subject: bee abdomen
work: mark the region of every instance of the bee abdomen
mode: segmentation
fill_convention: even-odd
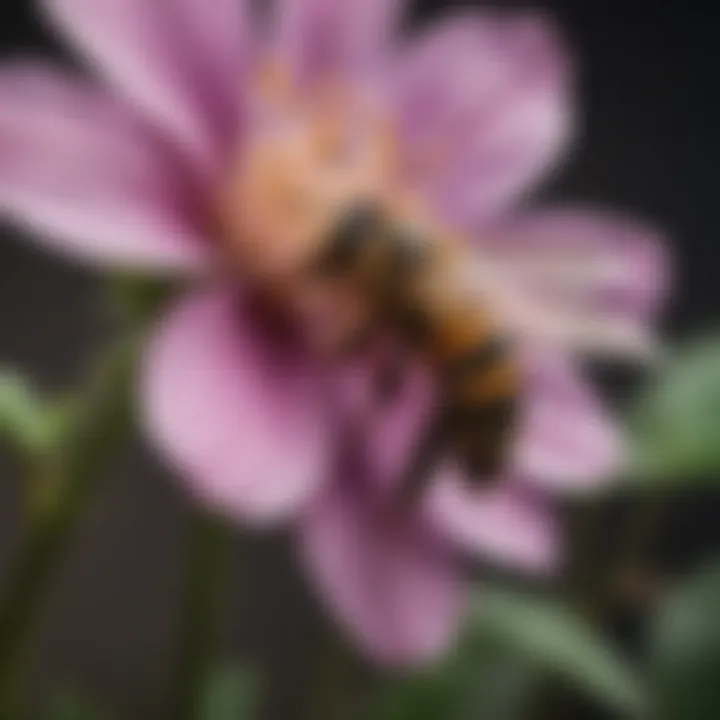
[[[450,449],[459,457],[474,481],[480,482],[498,473],[503,467],[517,416],[518,376],[511,354],[511,349],[501,337],[491,335],[449,363],[445,369],[444,401],[443,416]]]
[[[491,335],[486,339],[478,343],[463,353],[451,359],[446,365],[444,372],[446,383],[454,385],[494,369],[507,361],[509,354],[509,348],[507,343],[500,335]]]
[[[460,405],[448,407],[444,415],[450,447],[461,460],[474,480],[481,481],[486,477],[494,475],[502,469],[507,453],[507,440],[513,427],[516,415],[516,398],[513,394],[488,401],[478,402],[474,405]]]

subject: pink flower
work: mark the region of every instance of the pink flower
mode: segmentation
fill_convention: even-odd
[[[9,63],[0,73],[0,207],[9,217],[35,231],[47,246],[98,264],[185,274],[196,281],[159,325],[147,353],[140,395],[149,433],[199,498],[226,513],[261,525],[293,516],[302,557],[321,595],[366,651],[382,662],[420,662],[447,647],[462,610],[464,584],[457,562],[463,551],[539,572],[557,566],[560,550],[549,504],[550,492],[592,490],[618,467],[620,441],[607,415],[577,373],[577,351],[644,349],[647,325],[664,291],[664,264],[656,235],[640,226],[599,212],[573,209],[504,213],[558,159],[570,132],[571,73],[568,60],[550,28],[537,18],[468,13],[403,40],[395,32],[399,7],[391,0],[278,0],[275,18],[251,17],[249,0],[46,0],[48,16],[90,62],[93,77],[81,79],[38,61]],[[383,403],[373,392],[373,368],[382,363],[382,351],[336,373],[325,370],[284,332],[273,332],[243,293],[243,270],[221,273],[225,248],[214,225],[217,200],[267,128],[285,120],[281,112],[265,116],[254,89],[269,57],[290,71],[301,89],[329,76],[360,96],[367,92],[393,122],[403,181],[432,213],[473,241],[500,308],[528,340],[528,380],[519,432],[504,478],[488,491],[471,491],[451,464],[441,468],[415,512],[388,523],[387,505],[398,473],[407,464],[432,399],[432,384],[420,369],[408,367],[394,400]]]

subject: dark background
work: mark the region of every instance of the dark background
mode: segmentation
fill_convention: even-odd
[[[637,0],[554,0],[534,5],[548,9],[565,29],[579,55],[586,122],[573,159],[561,178],[541,194],[553,199],[594,201],[623,209],[665,228],[673,240],[678,282],[666,323],[670,338],[711,326],[720,306],[720,283],[717,276],[715,172],[718,159],[717,83],[710,73],[717,59],[717,11],[695,2],[642,3]],[[95,512],[81,531],[53,589],[36,647],[36,682],[41,695],[57,684],[66,682],[89,689],[128,718],[163,718],[177,612],[176,599],[181,577],[180,551],[187,505],[181,489],[137,441],[108,484]],[[22,366],[45,387],[65,387],[82,374],[83,362],[103,331],[98,277],[38,253],[4,226],[0,243],[0,361]],[[228,657],[252,657],[270,670],[272,715],[282,720],[294,718],[308,673],[305,659],[322,637],[323,623],[291,561],[287,537],[239,538],[234,584],[222,646]],[[683,571],[720,546],[718,505],[700,496],[679,504],[666,523],[659,547],[660,560],[674,571]],[[0,5],[0,56],[33,49],[61,58],[62,52],[37,23],[30,2],[5,0]],[[0,569],[5,566],[20,526],[20,486],[9,463],[0,463]],[[415,3],[416,17],[432,15],[459,2]]]

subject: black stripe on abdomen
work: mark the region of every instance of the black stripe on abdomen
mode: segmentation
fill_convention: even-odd
[[[469,428],[475,428],[480,429],[496,427],[505,427],[510,424],[515,415],[517,400],[514,394],[495,398],[465,405],[460,399],[446,408],[444,414],[446,424],[452,429],[465,430]]]
[[[478,481],[496,474],[503,468],[507,453],[507,449],[517,415],[517,396],[513,394],[463,405],[461,398],[447,408],[444,413],[446,436],[451,447],[465,466],[472,479]]]
[[[443,373],[445,381],[451,386],[479,374],[483,374],[494,368],[507,359],[510,351],[506,340],[498,335],[492,335],[476,345],[461,356],[456,358],[445,368]]]

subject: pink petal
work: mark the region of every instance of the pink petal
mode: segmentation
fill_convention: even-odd
[[[615,479],[624,459],[624,448],[621,436],[608,414],[575,369],[566,361],[558,357],[539,356],[535,359],[529,383],[527,403],[510,471],[545,489],[580,492],[594,490]]]
[[[377,67],[385,56],[397,16],[403,3],[399,0],[303,0],[278,0],[278,29],[277,46],[280,54],[300,76],[313,78],[323,74],[348,73],[355,74],[365,72]]]
[[[404,157],[409,178],[434,201],[446,218],[459,225],[472,227],[511,202],[548,170],[568,141],[571,123],[569,62],[552,29],[538,17],[499,14],[464,14],[435,27],[410,44],[401,59],[395,78],[398,111],[404,140]]]
[[[204,163],[216,159],[222,148],[217,145],[238,125],[243,73],[247,63],[249,26],[244,0],[71,0],[43,0],[47,13],[60,29],[132,103],[136,105],[156,123],[171,134],[193,158]]]
[[[560,540],[554,519],[548,508],[519,487],[517,482],[500,480],[497,485],[486,489],[475,488],[457,472],[445,472],[433,481],[425,505],[428,516],[440,532],[466,550],[483,555],[499,563],[512,565],[531,571],[547,572],[555,568],[560,560]]]
[[[604,313],[628,316],[645,320],[655,313],[666,296],[669,283],[668,249],[665,239],[655,230],[615,214],[571,208],[540,211],[514,217],[486,230],[479,240],[484,254],[493,262],[502,262],[522,282],[536,292],[553,297],[558,304],[572,304],[579,308],[591,308]]]
[[[25,64],[7,65],[0,73],[0,210],[40,233],[51,247],[97,262],[167,269],[189,269],[203,264],[209,254],[191,196],[176,163],[157,144],[150,133],[115,102],[78,81],[41,65]]]
[[[415,454],[431,419],[436,396],[433,380],[425,367],[416,360],[410,358],[390,342],[383,343],[374,346],[365,354],[343,368],[335,377],[334,397],[341,403],[341,411],[348,421],[354,423],[363,443],[362,451],[370,466],[370,472],[378,488],[393,492]],[[389,397],[379,396],[379,384],[388,372],[397,373],[397,385]]]
[[[356,422],[354,439],[359,456],[348,462],[356,468],[361,460],[371,487],[367,491],[374,500],[392,497],[420,448],[433,417],[436,395],[430,374],[417,363],[409,362],[388,346],[375,349],[350,367],[337,379],[336,396],[343,402],[344,414]],[[494,489],[473,491],[449,459],[439,467],[434,477],[428,478],[426,514],[436,531],[466,550],[485,554],[502,563],[515,564],[534,571],[546,571],[557,564],[559,552],[556,530],[549,512],[526,491],[519,491],[517,482],[503,484]],[[376,390],[377,379],[390,362],[400,362],[401,380],[394,396],[379,403]]]
[[[328,418],[318,398],[318,383],[312,367],[291,348],[285,347],[259,329],[237,298],[230,291],[203,291],[184,299],[161,325],[149,348],[143,383],[143,400],[147,425],[158,446],[175,462],[195,494],[222,511],[259,522],[274,520],[293,512],[314,493],[326,470],[330,448]]]
[[[409,521],[392,521],[353,492],[355,478],[348,478],[344,487],[340,482],[312,507],[303,525],[302,549],[310,575],[327,606],[372,660],[387,664],[422,664],[436,659],[452,642],[463,607],[461,585],[445,552],[427,532]]]

